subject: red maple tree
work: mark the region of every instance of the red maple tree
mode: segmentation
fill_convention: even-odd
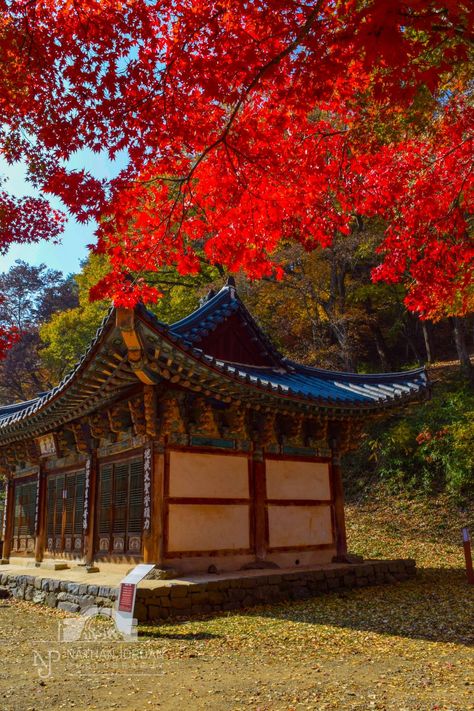
[[[0,4],[0,47],[3,77],[0,93],[0,146],[7,161],[26,160],[30,179],[43,193],[58,195],[78,220],[98,220],[96,251],[110,255],[111,272],[93,291],[93,297],[112,297],[117,304],[130,305],[159,296],[142,275],[173,263],[184,273],[198,272],[203,259],[256,278],[277,271],[271,256],[282,241],[297,240],[308,249],[329,244],[336,233],[349,233],[359,217],[381,218],[387,226],[375,279],[405,282],[408,307],[426,318],[465,313],[472,306],[474,261],[472,230],[473,109],[469,65],[474,9],[469,0],[255,0],[79,0],[11,0]],[[57,237],[62,220],[42,199],[17,201],[1,193],[0,249],[4,251],[11,242]],[[98,180],[88,172],[67,170],[66,161],[81,148],[108,152],[111,159],[126,149],[129,163],[114,180]]]

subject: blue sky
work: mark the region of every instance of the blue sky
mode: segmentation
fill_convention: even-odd
[[[27,245],[17,245],[11,248],[6,256],[0,256],[0,272],[6,271],[17,259],[21,259],[31,264],[38,265],[43,262],[50,267],[61,271],[65,274],[78,271],[81,260],[87,256],[87,250],[86,245],[92,243],[95,223],[91,222],[86,225],[77,223],[73,218],[69,218],[67,225],[62,238],[62,243],[58,245],[43,242]],[[107,154],[94,154],[89,151],[83,150],[75,154],[68,163],[69,167],[79,169],[86,167],[93,175],[99,178],[112,178],[126,162],[126,155],[120,156],[113,162],[108,159]],[[17,196],[38,194],[31,185],[26,182],[24,165],[18,164],[10,166],[0,159],[0,175],[8,177],[4,187],[7,191]],[[51,204],[56,208],[65,210],[60,200],[50,199]]]

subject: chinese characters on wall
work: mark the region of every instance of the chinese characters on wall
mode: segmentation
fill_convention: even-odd
[[[149,533],[151,526],[151,484],[152,462],[152,451],[151,447],[147,447],[144,451],[144,497],[143,520],[143,529],[144,533]]]

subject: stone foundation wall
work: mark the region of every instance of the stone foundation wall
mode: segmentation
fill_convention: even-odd
[[[4,590],[14,598],[61,609],[70,612],[77,612],[92,606],[112,607],[118,595],[118,589],[96,585],[91,585],[25,575],[16,576],[8,574],[0,574],[0,591]]]
[[[242,576],[238,578],[218,578],[201,582],[175,581],[150,581],[138,589],[135,610],[135,615],[140,623],[179,617],[191,617],[249,607],[261,604],[304,599],[333,591],[406,581],[417,573],[415,560],[391,560],[386,561],[374,561],[351,565],[340,565],[318,570],[305,570],[290,572],[268,572]],[[118,589],[104,586],[75,583],[26,575],[18,576],[0,574],[0,589],[16,598],[50,606],[71,612],[78,612],[93,605],[111,607],[117,598]]]

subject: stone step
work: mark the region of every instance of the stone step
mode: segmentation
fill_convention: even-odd
[[[60,560],[45,560],[40,563],[34,561],[30,561],[26,563],[26,567],[33,567],[50,570],[66,570],[70,568],[68,561]]]

